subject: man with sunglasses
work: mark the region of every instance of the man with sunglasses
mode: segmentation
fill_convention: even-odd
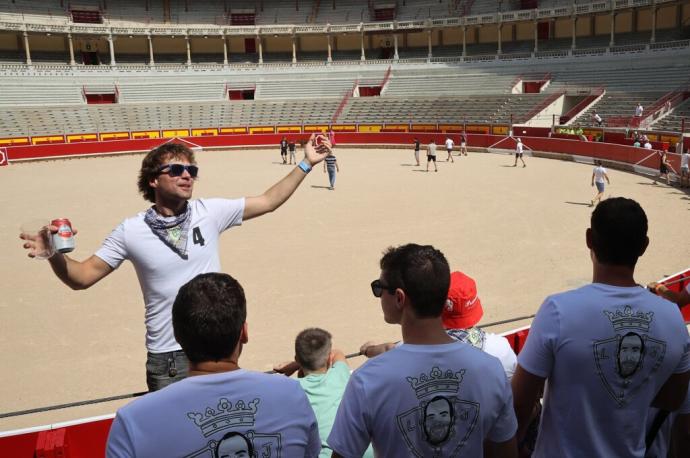
[[[152,150],[144,157],[139,174],[138,187],[144,198],[154,204],[149,209],[123,221],[106,239],[101,247],[95,254],[83,261],[78,261],[60,253],[54,253],[48,260],[56,276],[72,289],[87,289],[119,267],[124,260],[130,260],[134,265],[145,301],[145,313],[147,356],[147,384],[150,391],[155,391],[187,376],[188,361],[174,337],[171,320],[171,307],[178,289],[198,274],[221,271],[218,247],[219,237],[222,232],[245,221],[275,210],[291,196],[314,165],[322,161],[330,151],[330,144],[325,137],[312,135],[304,147],[305,159],[285,177],[260,196],[235,199],[205,199],[191,200],[195,181],[199,172],[193,151],[181,144],[167,143]],[[31,258],[45,249],[42,238],[22,235]],[[53,226],[51,230],[54,234],[58,229]]]
[[[401,325],[403,344],[365,362],[350,378],[328,440],[329,446],[334,450],[333,457],[360,457],[371,441],[376,456],[394,457],[405,456],[460,456],[517,457],[515,437],[517,426],[510,386],[499,360],[468,344],[456,341],[445,332],[442,317],[450,282],[450,270],[443,254],[431,246],[410,244],[387,250],[380,262],[381,274],[371,285],[374,296],[379,298],[386,323]]]

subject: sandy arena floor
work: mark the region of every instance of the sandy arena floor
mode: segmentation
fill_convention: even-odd
[[[533,314],[547,294],[579,286],[591,280],[591,265],[583,237],[592,210],[586,206],[594,193],[590,186],[591,166],[527,157],[527,168],[512,168],[511,156],[473,153],[468,157],[455,158],[456,163],[439,162],[439,173],[425,173],[413,164],[410,150],[336,149],[341,169],[335,192],[327,189],[327,175],[316,167],[293,197],[278,211],[226,232],[221,243],[223,269],[243,283],[248,299],[250,341],[240,362],[244,367],[263,371],[291,357],[294,335],[307,326],[319,326],[332,331],[336,345],[351,354],[366,340],[398,340],[399,327],[384,324],[379,303],[370,293],[369,282],[379,276],[378,261],[385,247],[410,242],[433,244],[444,252],[452,266],[476,278],[487,322]],[[123,219],[148,207],[136,190],[136,178],[142,155],[15,164],[0,170],[2,182],[0,233],[2,296],[0,300],[0,413],[134,392],[145,390],[143,302],[134,270],[129,263],[87,291],[71,291],[55,278],[46,262],[27,259],[18,236],[20,223],[31,219],[67,216],[79,230],[74,258],[83,259],[93,253],[110,231]],[[606,194],[636,198],[646,210],[650,221],[650,248],[638,265],[637,280],[645,283],[688,267],[690,251],[682,226],[689,220],[690,200],[687,194],[636,175],[609,170],[612,183]],[[201,175],[194,196],[233,197],[260,194],[290,170],[279,162],[278,150],[204,151],[198,155]],[[1,431],[114,412],[122,401],[0,420]],[[498,332],[528,323],[523,321],[494,328]],[[364,360],[360,357],[350,360],[355,367]]]

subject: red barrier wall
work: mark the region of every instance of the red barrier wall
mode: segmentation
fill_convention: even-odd
[[[622,145],[557,138],[531,137],[520,134],[525,147],[529,150],[591,157],[631,164],[636,164],[655,169],[659,167],[659,157],[649,150]],[[104,142],[82,142],[66,144],[50,144],[27,146],[11,146],[7,147],[9,161],[34,159],[147,151],[172,139],[139,139],[137,140],[115,140]],[[284,135],[297,141],[307,140],[309,134],[284,134],[246,134],[188,137],[176,140],[203,147],[277,146]],[[433,139],[442,146],[447,135],[440,133],[408,133],[386,132],[377,133],[345,132],[337,132],[336,137],[337,144],[412,145],[415,137],[425,144]],[[510,149],[515,148],[515,140],[509,137],[493,135],[468,134],[468,146],[470,147]],[[669,159],[672,167],[678,172],[680,159],[678,155],[670,154]],[[458,145],[460,134],[450,134]]]

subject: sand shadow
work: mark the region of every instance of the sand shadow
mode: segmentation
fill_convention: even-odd
[[[517,166],[511,165],[500,165],[500,167],[509,168],[517,168]]]
[[[291,165],[286,163],[281,162],[273,161],[272,164],[281,165]]]
[[[589,206],[587,207],[591,206],[591,203],[589,202],[579,202],[565,201],[564,203],[572,205]]]
[[[414,167],[419,165],[404,163],[399,165],[402,167]]]
[[[659,186],[658,184],[646,182],[638,182],[636,183],[640,185],[655,186]]]
[[[424,173],[429,172],[429,173],[434,172],[433,170],[429,170],[429,171],[422,169],[415,169],[411,171],[416,172],[420,172]]]
[[[325,189],[329,190],[331,188],[328,186],[323,186],[315,185],[311,185],[311,188],[320,189]]]

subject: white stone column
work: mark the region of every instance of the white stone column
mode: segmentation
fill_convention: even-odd
[[[228,65],[228,39],[227,37],[224,33],[221,37],[223,41],[223,55],[224,59],[223,61],[223,65],[227,67]]]
[[[152,37],[149,33],[147,36],[149,52],[149,66],[153,66],[155,65],[154,58],[154,54],[152,41]]]
[[[397,34],[395,33],[393,34],[394,54],[394,60],[398,60],[399,58],[398,45],[398,41]]]
[[[296,63],[297,62],[296,51],[296,37],[293,33],[292,38],[292,63]]]
[[[651,33],[650,43],[655,43],[656,37],[656,33],[657,13],[657,8],[653,6],[652,11],[652,20],[651,18],[652,24],[651,23],[652,28]]]
[[[432,30],[430,29],[428,30],[427,31],[427,35],[428,53],[428,57],[430,60],[433,56],[432,51]]]
[[[263,45],[262,41],[263,41],[260,35],[257,35],[256,40],[258,41],[259,59],[259,64],[263,64]]]
[[[28,65],[32,65],[32,61],[31,58],[29,40],[28,38],[28,34],[25,30],[23,33],[24,48],[26,57],[26,64]]]
[[[536,53],[538,52],[538,28],[539,24],[538,21],[535,21],[534,24],[534,45],[533,52]]]
[[[71,33],[68,33],[67,36],[68,40],[68,44],[70,56],[70,65],[73,66],[77,63],[75,61],[74,52],[73,39]]]
[[[465,57],[466,55],[466,34],[467,30],[466,26],[463,26],[462,29],[462,57]]]
[[[502,54],[502,28],[503,24],[499,23],[497,26],[497,35],[498,41],[497,54],[500,55]]]
[[[574,15],[572,18],[572,36],[571,49],[576,49],[576,30],[577,20],[577,16]]]
[[[610,35],[610,41],[609,46],[611,47],[615,45],[615,17],[616,15],[613,11],[611,14],[611,21],[610,28],[611,26]]]
[[[186,46],[187,60],[186,65],[190,66],[192,62],[191,61],[191,46],[190,39],[189,35],[185,35]]]
[[[360,56],[361,61],[365,61],[366,59],[364,45],[364,31],[362,30],[360,35],[361,39],[360,41],[361,43],[361,58]]]
[[[109,34],[107,38],[109,47],[110,55],[110,63],[111,67],[116,65],[115,55],[114,44],[114,40],[112,34]]]
[[[328,52],[327,58],[327,62],[332,62],[332,37],[330,33],[328,33],[327,36],[327,54]]]

